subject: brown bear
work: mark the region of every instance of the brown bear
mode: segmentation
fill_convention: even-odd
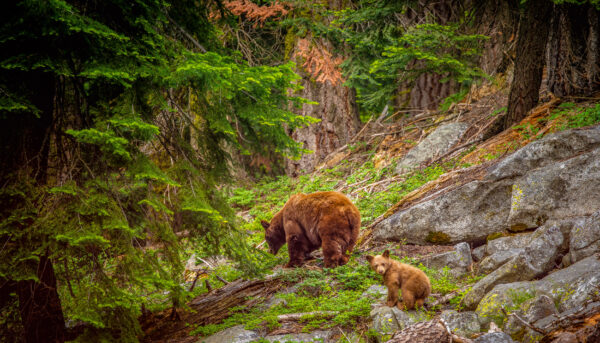
[[[360,213],[353,203],[344,195],[338,192],[329,191],[306,194],[298,194],[292,195],[281,210],[272,218],[271,222],[262,221],[261,223],[265,229],[265,238],[272,254],[276,254],[284,243],[288,243],[289,261],[285,267],[301,266],[305,260],[312,258],[310,253],[322,247],[325,267],[333,267],[346,264],[349,258],[348,252],[352,251],[357,240],[361,223]]]
[[[426,298],[428,297],[431,291],[431,287],[429,279],[424,272],[417,268],[394,260],[389,257],[389,250],[386,250],[383,255],[367,256],[366,257],[372,269],[379,274],[383,276],[383,283],[388,289],[388,295],[386,305],[392,307],[397,304],[399,309],[403,309],[410,310],[415,308],[415,304],[419,307],[423,306]],[[402,303],[398,303],[398,291],[400,288],[402,292]]]

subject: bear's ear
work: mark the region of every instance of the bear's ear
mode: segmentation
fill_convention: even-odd
[[[375,256],[367,255],[366,258],[369,263],[373,261],[374,257]]]
[[[270,225],[270,223],[264,220],[261,220],[261,225],[266,229],[268,229]]]
[[[383,254],[382,255],[383,257],[388,258],[389,258],[389,254],[390,254],[389,250],[385,250]]]

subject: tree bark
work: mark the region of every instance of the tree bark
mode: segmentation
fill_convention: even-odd
[[[19,299],[19,307],[25,332],[25,338],[28,343],[38,342],[43,343],[65,342],[65,323],[61,305],[57,290],[57,284],[56,279],[51,261],[44,254],[40,259],[37,270],[38,281],[28,280],[18,282],[17,292]]]
[[[599,11],[589,4],[578,4],[566,4],[557,5],[553,17],[549,41],[548,58],[548,90],[557,96],[562,97],[572,95],[585,95],[590,94],[600,89],[600,20]]]
[[[304,148],[312,151],[313,153],[305,154],[298,160],[287,160],[285,168],[288,175],[295,176],[313,171],[328,155],[347,143],[359,130],[361,125],[355,100],[356,96],[354,90],[345,86],[341,80],[334,84],[330,80],[318,81],[310,71],[302,69],[302,58],[296,57],[296,63],[299,67],[298,73],[302,76],[301,82],[304,89],[297,95],[304,98],[317,102],[317,105],[306,104],[299,110],[293,110],[299,115],[316,117],[321,121],[306,127],[297,129],[291,133],[291,137],[298,142],[302,143]],[[324,39],[314,39],[318,45],[315,50],[327,49],[330,53],[334,50],[332,45]],[[301,49],[297,44],[295,51]]]
[[[526,4],[524,13],[520,19],[520,23],[516,45],[516,55],[514,72],[514,76],[509,93],[508,106],[508,110],[504,119],[503,128],[506,129],[523,119],[529,110],[533,108],[537,103],[539,99],[539,91],[541,84],[545,59],[545,49],[548,38],[549,26],[548,19],[552,11],[552,2],[547,0],[528,0]]]

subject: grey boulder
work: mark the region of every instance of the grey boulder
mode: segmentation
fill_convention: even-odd
[[[489,333],[479,337],[472,342],[474,343],[514,343],[514,342],[510,336],[505,333],[501,332],[496,332],[492,333]]]
[[[466,273],[470,270],[473,262],[470,247],[468,243],[463,242],[454,246],[454,251],[452,251],[427,257],[421,260],[424,265],[430,268],[441,269],[445,267],[450,268],[452,275],[456,277]]]
[[[198,342],[201,343],[220,343],[224,342],[237,343],[246,343],[251,342],[257,340],[261,338],[256,332],[245,329],[243,325],[238,325],[226,329],[208,337],[200,339]]]
[[[481,328],[478,315],[474,312],[470,311],[464,312],[459,312],[452,310],[446,310],[441,313],[441,318],[445,323],[448,328],[454,333],[460,336],[467,337],[471,337],[472,335],[481,331]]]
[[[540,228],[532,235],[530,243],[517,255],[510,259],[500,267],[477,282],[472,288],[470,292],[465,295],[463,302],[465,308],[470,309],[476,308],[482,298],[497,285],[510,282],[531,280],[536,277],[540,276],[554,268],[554,261],[557,260],[564,248],[564,237],[559,226],[553,225]]]
[[[429,134],[426,138],[408,152],[398,163],[396,167],[396,173],[403,173],[420,166],[418,165],[446,152],[450,148],[459,141],[466,130],[469,126],[467,123],[451,123],[442,125]]]

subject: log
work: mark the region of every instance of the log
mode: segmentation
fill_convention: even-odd
[[[145,334],[142,342],[153,342],[187,338],[191,330],[199,325],[218,324],[230,315],[230,309],[235,306],[251,307],[259,303],[285,285],[284,281],[279,277],[273,277],[262,280],[237,280],[199,296],[189,302],[187,310],[180,309],[181,321],[171,321],[167,319],[169,311],[165,311],[154,314],[140,323]]]
[[[453,343],[452,334],[449,333],[444,323],[439,320],[433,320],[425,322],[421,322],[410,326],[401,331],[395,333],[387,343],[428,343],[432,342],[447,343]]]

